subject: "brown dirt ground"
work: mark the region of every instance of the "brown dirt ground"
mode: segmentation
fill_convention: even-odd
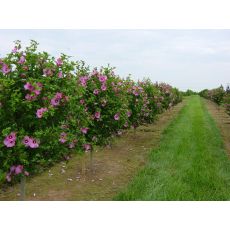
[[[145,165],[149,150],[156,147],[161,139],[161,135],[163,131],[175,117],[187,101],[185,100],[171,109],[158,116],[157,120],[154,124],[138,127],[135,136],[133,130],[129,130],[120,137],[115,138],[112,148],[97,148],[93,154],[93,172],[90,171],[90,162],[88,153],[83,158],[77,155],[71,158],[70,162],[61,162],[57,164],[49,170],[41,174],[31,178],[29,178],[26,184],[26,200],[97,200],[111,200],[122,188],[126,186],[138,170]],[[4,190],[0,190],[0,200],[19,200],[19,185],[15,185]]]
[[[209,112],[212,116],[217,124],[219,128],[224,142],[225,148],[230,158],[230,116],[228,115],[223,107],[219,106],[213,102],[205,99],[203,99]]]

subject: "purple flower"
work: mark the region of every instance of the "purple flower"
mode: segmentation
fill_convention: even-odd
[[[50,69],[45,68],[44,70],[43,68],[43,74],[46,76],[52,76],[53,74],[52,70]]]
[[[61,70],[58,74],[58,78],[62,78],[63,76],[63,74]]]
[[[18,62],[18,64],[24,64],[25,62],[25,57],[23,56],[21,56]]]
[[[60,58],[59,57],[56,61],[56,65],[59,66],[61,66],[63,63],[62,59]]]
[[[84,148],[86,152],[90,150],[91,150],[91,145],[89,144],[84,144],[83,147]]]
[[[4,142],[5,146],[9,148],[15,146],[16,138],[16,133],[15,132],[11,132],[4,140]]]
[[[120,115],[118,113],[114,115],[114,120],[119,120],[120,119]]]
[[[132,114],[132,112],[130,111],[129,112],[128,110],[127,115],[129,118]]]
[[[51,105],[54,106],[54,107],[59,105],[60,103],[60,99],[56,98],[52,98],[51,101]]]
[[[93,93],[96,95],[98,95],[100,91],[98,89],[94,89]]]
[[[102,83],[106,82],[107,78],[108,77],[104,75],[100,75],[99,77],[99,81]]]
[[[13,147],[14,145],[15,147],[15,142],[16,141],[12,140],[5,139],[4,142],[5,146],[9,148]]]
[[[17,175],[21,173],[22,173],[23,169],[23,165],[17,165],[15,169],[15,175]]]
[[[31,101],[35,99],[36,98],[35,94],[34,96],[29,94],[26,94],[25,98],[26,100]]]
[[[100,119],[101,114],[99,113],[101,112],[95,112],[94,116],[96,119]]]
[[[62,143],[65,143],[67,140],[65,138],[61,138],[58,140]]]
[[[90,128],[84,127],[86,128],[81,128],[81,132],[84,134],[88,134],[87,133],[89,129]]]
[[[103,91],[105,91],[107,88],[105,84],[102,84],[101,89]]]
[[[137,96],[140,94],[138,92],[134,90],[133,93],[136,97]]]
[[[98,69],[94,69],[91,74],[91,76],[99,74],[100,73],[96,70]]]
[[[2,67],[2,71],[4,74],[8,74],[11,70],[8,66],[7,64],[3,63]]]
[[[30,146],[31,142],[31,138],[29,136],[25,136],[23,140],[22,139],[22,143],[27,147]]]
[[[18,50],[19,49],[15,46],[12,51],[12,53],[16,53]]]
[[[15,172],[16,166],[14,166],[14,165],[10,167],[10,174],[13,174]]]
[[[34,90],[33,92],[36,96],[40,95],[41,91],[39,90]]]
[[[62,143],[65,143],[67,140],[66,141],[67,133],[63,132],[60,134],[60,139],[58,140]]]
[[[32,148],[38,148],[39,146],[39,144],[37,140],[33,138],[30,138],[29,147]]]
[[[57,92],[55,96],[55,98],[60,99],[62,99],[63,95],[62,93],[58,92]]]
[[[36,83],[39,88],[42,89],[43,85],[41,82],[37,82],[39,83]]]
[[[79,78],[80,82],[81,85],[85,87],[86,87],[87,82],[88,78],[87,76],[84,76]]]
[[[36,114],[37,118],[42,118],[44,112],[48,111],[48,109],[46,108],[41,108],[37,110]]]
[[[31,85],[33,84],[30,84],[28,81],[24,86],[25,91],[26,90],[33,91],[34,89],[35,88]]]

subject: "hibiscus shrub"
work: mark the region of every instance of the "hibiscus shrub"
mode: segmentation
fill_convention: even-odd
[[[201,96],[207,99],[211,100],[217,104],[219,105],[223,105],[225,108],[228,114],[230,115],[230,88],[228,85],[224,91],[224,87],[221,85],[220,87],[213,89],[210,90],[206,89],[202,90],[199,94]]]
[[[157,114],[177,103],[181,100],[181,95],[177,89],[165,84],[154,84],[149,80],[136,83],[130,79],[123,80],[113,72],[113,68],[107,67],[99,70],[95,69],[91,72],[84,62],[73,62],[64,54],[56,59],[45,52],[37,52],[38,43],[34,41],[23,51],[18,40],[12,52],[0,60],[0,176],[0,181],[6,180],[11,181],[13,176],[28,175],[45,168],[62,159],[68,158],[71,152],[82,152],[91,150],[94,145],[106,145],[111,137],[121,133],[123,129],[132,126],[136,127],[144,123],[149,123],[153,122]]]
[[[78,80],[74,72],[75,68],[75,64],[69,61],[64,54],[60,59],[55,60],[46,53],[36,53],[37,43],[33,41],[30,46],[24,51],[20,51],[20,42],[14,49],[14,51],[1,60],[2,72],[1,70],[0,85],[1,90],[0,97],[1,107],[0,114],[2,135],[1,136],[0,146],[1,150],[0,155],[1,168],[4,172],[9,170],[11,166],[22,165],[30,171],[35,171],[42,167],[47,166],[69,154],[69,148],[77,147],[80,151],[85,140],[85,136],[81,132],[80,127],[88,124],[87,119],[87,115],[78,102],[81,93],[81,89],[78,85]],[[9,174],[7,179],[10,180]]]

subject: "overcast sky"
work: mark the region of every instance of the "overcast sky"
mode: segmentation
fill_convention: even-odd
[[[182,90],[191,89],[199,91],[205,88],[215,88],[222,84],[225,86],[230,82],[230,30],[0,30],[0,58],[12,50],[14,40],[21,40],[23,44],[28,44],[30,39],[36,40],[39,44],[39,50],[48,52],[57,57],[62,53],[72,56],[74,60],[83,60],[92,67],[106,66],[109,62],[111,66],[116,66],[116,73],[125,78],[130,73],[135,80],[148,77],[153,81],[166,82]]]

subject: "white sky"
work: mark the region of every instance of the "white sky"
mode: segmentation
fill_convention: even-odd
[[[205,88],[212,88],[217,87],[222,84],[226,86],[230,81],[230,30],[0,30],[0,58],[12,50],[14,40],[21,40],[23,44],[28,44],[30,39],[36,40],[40,44],[39,49],[46,51],[57,57],[62,53],[72,56],[74,60],[84,60],[91,68],[96,67],[105,66],[109,63],[116,68],[116,73],[125,78],[130,73],[134,79],[142,79],[147,76],[153,81],[166,82],[182,90],[190,89],[199,91]]]

